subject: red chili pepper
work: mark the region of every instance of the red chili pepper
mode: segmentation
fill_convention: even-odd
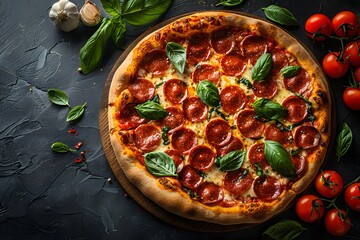
[[[81,156],[81,158],[84,162],[86,158],[85,157],[85,152],[82,151],[80,154]]]
[[[73,161],[76,163],[82,163],[83,160],[81,158],[77,158]]]
[[[78,142],[75,146],[75,150],[76,148],[77,150],[82,146],[82,142]]]
[[[73,128],[71,128],[68,132],[73,136],[77,136],[78,134],[77,130],[76,130]]]

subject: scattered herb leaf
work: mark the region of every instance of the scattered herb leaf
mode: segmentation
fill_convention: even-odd
[[[271,100],[265,98],[261,98],[261,99],[256,100],[253,104],[255,112],[256,112],[257,116],[263,118],[267,120],[277,120],[283,118],[288,114],[288,110],[280,104]]]
[[[82,105],[78,105],[72,108],[68,113],[66,121],[71,122],[71,121],[75,121],[79,119],[83,116],[85,109],[85,107],[87,103],[86,102]]]
[[[282,68],[280,71],[283,76],[287,78],[290,78],[295,76],[302,67],[300,66],[289,66]]]
[[[150,100],[146,102],[138,105],[135,108],[137,112],[141,117],[152,120],[157,120],[165,117],[169,114],[168,113],[159,103]]]
[[[220,106],[220,97],[218,88],[212,82],[207,80],[202,80],[204,81],[200,81],[196,89],[196,91],[200,99],[206,104],[213,107],[216,107]]]
[[[254,81],[261,80],[259,81],[265,80],[271,71],[272,65],[272,57],[270,53],[264,53],[256,62],[252,69],[252,80]]]
[[[267,18],[279,24],[287,26],[297,26],[298,24],[296,19],[292,13],[287,9],[276,5],[271,5],[265,8],[262,8]]]
[[[169,130],[170,129],[166,126],[165,125],[162,129],[162,136],[163,144],[166,145],[170,144],[170,142],[168,138],[167,134]]]
[[[55,152],[60,153],[74,152],[77,150],[72,149],[67,145],[61,142],[54,142],[51,146],[51,150]]]
[[[57,105],[64,106],[69,106],[70,108],[68,96],[67,97],[66,93],[58,89],[56,89],[50,88],[52,89],[48,89],[47,94],[48,92],[48,97],[51,102]]]
[[[336,138],[336,153],[338,157],[338,159],[339,161],[341,157],[344,156],[350,147],[353,139],[353,135],[351,130],[349,126],[345,123],[344,123],[341,125]]]
[[[246,152],[242,150],[236,150],[228,153],[224,156],[217,160],[219,167],[220,170],[225,171],[233,171],[239,169],[243,163],[245,158]]]
[[[263,234],[275,240],[292,240],[299,236],[306,228],[304,228],[301,224],[296,221],[292,220],[283,220],[267,228]]]
[[[230,6],[235,6],[240,4],[245,0],[221,0],[216,6],[222,5],[225,6],[232,7]]]

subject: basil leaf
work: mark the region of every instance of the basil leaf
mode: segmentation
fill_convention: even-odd
[[[241,83],[245,85],[248,89],[255,89],[254,87],[249,80],[243,77],[241,79],[236,82],[240,84]]]
[[[233,171],[239,169],[243,163],[245,158],[246,152],[242,150],[236,150],[228,153],[224,156],[220,158],[217,162],[219,166],[219,169],[223,171]]]
[[[272,57],[270,53],[265,53],[261,56],[260,56],[255,64],[252,69],[252,76],[251,76],[253,81],[260,80],[265,80],[271,71],[272,65]]]
[[[93,70],[98,66],[101,60],[103,53],[104,46],[111,35],[113,30],[113,22],[107,18],[103,18],[102,22],[100,26],[97,30],[88,40],[85,45],[81,48],[80,53],[80,64],[81,72],[86,75]]]
[[[220,106],[220,97],[219,92],[217,88],[212,82],[207,80],[202,80],[204,81],[200,81],[196,89],[196,91],[200,99],[206,104],[213,107],[216,107]]]
[[[280,72],[281,72],[281,73],[284,77],[289,78],[294,77],[297,73],[302,67],[300,66],[288,66],[283,68],[282,68]]]
[[[262,8],[267,18],[273,21],[282,25],[290,26],[294,26],[298,25],[297,21],[293,14],[288,10],[286,8],[280,7],[276,5],[271,5],[265,8]]]
[[[64,106],[69,106],[70,108],[69,102],[68,95],[67,97],[66,93],[58,89],[48,89],[47,94],[48,92],[48,97],[51,102],[57,105]]]
[[[51,150],[55,152],[60,153],[75,152],[76,150],[71,149],[69,146],[61,142],[54,142],[51,146]]]
[[[101,0],[102,6],[106,12],[112,16],[112,17],[116,18],[121,16],[121,5],[119,0]]]
[[[267,120],[277,120],[281,118],[285,118],[288,113],[288,110],[280,104],[271,100],[264,98],[262,98],[257,100],[253,103],[254,109],[257,115],[258,116]]]
[[[283,220],[266,229],[263,235],[266,235],[271,238],[277,240],[292,240],[299,236],[303,231],[308,230],[301,225],[301,224],[296,221],[292,220]]]
[[[342,124],[337,135],[336,140],[336,155],[338,156],[338,160],[340,160],[341,157],[344,156],[350,147],[353,139],[353,136],[352,131],[349,126],[345,123],[343,124]]]
[[[168,42],[166,45],[166,53],[168,57],[176,69],[181,73],[183,73],[185,69],[186,56],[186,52],[185,48],[181,45],[177,43],[173,42]]]
[[[161,152],[151,152],[144,155],[145,160],[145,164],[150,173],[154,175],[155,176],[177,176],[176,172],[176,168],[175,164],[173,160],[170,156],[165,153]]]
[[[71,122],[69,121],[74,121],[79,119],[83,116],[85,107],[87,103],[86,102],[82,105],[78,105],[72,108],[68,113],[66,121]]]
[[[256,164],[254,164],[256,168],[256,174],[261,177],[264,176],[264,173],[262,168],[260,164],[256,162],[254,163]]]
[[[170,144],[167,134],[169,130],[170,129],[166,126],[165,125],[162,129],[162,136],[163,144],[166,145]]]
[[[159,104],[153,101],[150,101],[150,100],[146,102],[138,105],[135,108],[137,112],[141,117],[152,120],[157,120],[166,117],[168,114],[168,112]]]
[[[245,0],[221,0],[216,6],[222,5],[225,6],[235,6],[240,4]]]
[[[155,20],[163,14],[168,9],[172,2],[172,0],[124,0],[121,6],[122,13],[122,17],[132,25],[139,26],[145,25]]]
[[[121,47],[121,41],[123,38],[125,34],[126,28],[126,23],[122,21],[113,22],[113,31],[111,32],[111,36],[116,46]]]
[[[274,141],[266,140],[265,139],[264,154],[266,159],[273,169],[283,176],[292,179],[295,177],[296,171],[293,165],[289,154],[285,148],[279,143]]]

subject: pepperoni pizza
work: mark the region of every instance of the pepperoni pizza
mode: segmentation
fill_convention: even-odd
[[[116,71],[110,87],[108,115],[111,142],[119,164],[127,177],[144,195],[166,210],[186,218],[221,224],[259,223],[284,210],[297,195],[306,189],[314,178],[323,162],[328,148],[331,131],[331,99],[328,85],[322,71],[315,60],[299,42],[282,29],[266,21],[249,16],[226,12],[204,12],[183,17],[146,36],[133,49]]]

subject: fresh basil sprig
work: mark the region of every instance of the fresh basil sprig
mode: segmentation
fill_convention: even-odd
[[[279,24],[287,26],[294,26],[298,25],[297,21],[293,14],[287,9],[276,5],[271,5],[265,8],[262,8],[267,18]]]
[[[264,145],[264,154],[267,161],[274,170],[283,176],[292,179],[295,177],[296,171],[293,165],[289,154],[285,148],[279,143],[275,141],[265,140]]]
[[[219,166],[219,169],[223,171],[233,171],[239,169],[243,163],[245,158],[246,152],[243,150],[236,150],[228,153],[224,156],[216,160],[216,164],[220,165]]]
[[[263,234],[275,240],[292,240],[299,236],[303,231],[308,230],[301,225],[301,224],[296,221],[292,220],[287,220],[285,219],[267,228]]]
[[[111,16],[103,18],[101,25],[97,30],[88,40],[84,46],[80,49],[80,67],[79,71],[85,74],[87,74],[95,69],[100,63],[105,45],[111,36],[115,44],[119,47],[126,31],[126,24],[124,20],[133,25],[138,26],[149,24],[165,12],[171,4],[173,0],[161,0],[157,1],[151,0],[124,0],[122,3],[118,0],[101,0],[104,10]]]
[[[289,66],[282,68],[280,71],[283,76],[287,78],[290,78],[295,76],[302,67],[300,66]]]
[[[245,85],[248,89],[255,89],[255,88],[247,78],[243,77],[239,80],[237,80],[237,83],[241,84],[239,83],[241,83]]]
[[[253,81],[260,80],[265,80],[271,71],[272,65],[272,57],[270,53],[264,53],[263,55],[259,57],[252,69],[252,76],[251,76]]]
[[[61,142],[54,142],[51,146],[51,150],[55,152],[60,153],[74,152],[77,150],[72,149],[67,145]]]
[[[263,118],[267,120],[277,120],[283,118],[288,114],[288,110],[280,104],[271,100],[265,98],[261,98],[261,99],[256,100],[253,104],[255,112],[256,112],[257,116]]]
[[[165,49],[166,51],[166,53],[171,62],[177,70],[181,73],[183,73],[185,69],[186,57],[186,52],[185,48],[181,45],[177,43],[173,42],[168,42]]]
[[[154,175],[155,176],[177,176],[176,172],[176,168],[175,164],[173,160],[170,156],[165,153],[161,152],[151,152],[144,155],[145,163],[146,166],[150,173]]]
[[[230,6],[235,6],[240,4],[245,0],[221,0],[216,6],[222,5],[225,6],[232,7]]]
[[[124,0],[121,6],[121,10],[122,16],[126,21],[135,26],[140,26],[148,24],[155,20],[163,14],[170,6],[173,0],[155,0],[157,1],[151,0]]]
[[[346,123],[344,123],[341,125],[336,138],[336,154],[338,157],[338,161],[340,161],[340,158],[345,155],[349,148],[350,148],[353,138],[352,130],[350,128]]]
[[[57,105],[63,106],[67,106],[70,107],[69,102],[68,95],[67,97],[66,93],[58,89],[49,88],[47,92],[48,93],[48,97],[51,102]]]
[[[79,119],[83,116],[85,109],[85,107],[87,103],[86,102],[82,105],[78,105],[74,107],[68,112],[66,121],[71,122],[71,121],[75,121]]]
[[[196,89],[196,91],[200,99],[206,104],[213,107],[216,107],[220,106],[220,97],[218,88],[215,85],[215,84],[210,81],[206,80],[202,80],[204,81],[200,81]]]
[[[135,108],[137,112],[141,117],[151,120],[157,120],[165,117],[169,114],[168,113],[159,103],[150,100],[148,101],[143,103],[136,106]]]

